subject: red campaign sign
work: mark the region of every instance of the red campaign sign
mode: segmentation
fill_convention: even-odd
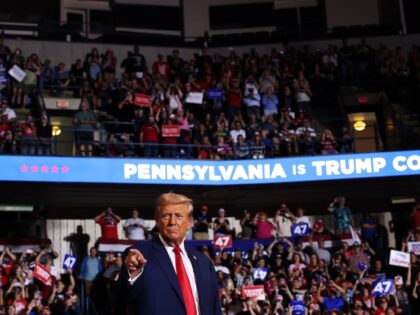
[[[265,299],[265,295],[264,286],[262,285],[259,285],[255,286],[246,286],[242,288],[242,296],[247,298],[254,299]]]
[[[57,99],[57,108],[61,109],[65,109],[69,107],[69,103],[68,100],[63,99],[59,99],[58,101]]]
[[[178,125],[162,125],[162,137],[179,137],[180,135],[180,126]]]
[[[230,235],[218,235],[214,236],[214,241],[213,248],[217,249],[224,248],[231,248],[232,246],[232,236]]]
[[[143,107],[150,107],[151,103],[151,96],[149,95],[143,94],[137,93],[139,94],[135,94],[134,103],[135,105]]]
[[[38,279],[42,282],[47,285],[51,285],[51,276],[49,272],[42,264],[38,263],[37,262],[33,272],[33,276]]]

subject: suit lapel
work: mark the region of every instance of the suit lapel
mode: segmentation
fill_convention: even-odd
[[[173,266],[166,250],[163,244],[158,240],[153,240],[152,246],[156,259],[165,275],[168,279],[171,285],[175,291],[182,304],[185,305],[183,300],[181,291],[177,277]]]
[[[198,262],[197,258],[192,252],[190,249],[186,248],[187,254],[191,262],[193,269],[194,272],[197,289],[198,295],[199,305],[199,309],[201,310],[205,309],[203,307],[203,303],[205,303],[204,299],[201,294],[202,290],[200,290],[201,281],[200,274],[201,276],[200,266]]]

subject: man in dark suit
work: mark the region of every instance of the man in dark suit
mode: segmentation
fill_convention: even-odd
[[[192,200],[183,195],[167,193],[158,197],[156,204],[155,217],[159,235],[156,239],[146,242],[138,242],[125,251],[125,265],[122,271],[120,280],[127,309],[129,315],[221,315],[218,288],[214,267],[210,260],[199,251],[186,248],[183,242],[188,229],[193,226],[193,211]]]

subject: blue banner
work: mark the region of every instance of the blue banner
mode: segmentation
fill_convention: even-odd
[[[221,99],[223,96],[223,90],[220,88],[210,88],[212,89],[208,89],[208,99]]]
[[[402,151],[395,152],[341,155],[285,158],[254,160],[228,161],[145,159],[110,158],[52,157],[30,156],[0,156],[0,181],[51,182],[76,183],[101,183],[146,184],[194,185],[228,185],[267,184],[333,180],[387,177],[397,176],[420,175],[420,151]]]

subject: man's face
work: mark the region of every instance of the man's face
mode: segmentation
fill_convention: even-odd
[[[192,226],[193,220],[189,213],[189,206],[186,204],[169,204],[161,208],[157,220],[157,226],[163,238],[171,245],[180,245],[182,242],[189,228]]]

